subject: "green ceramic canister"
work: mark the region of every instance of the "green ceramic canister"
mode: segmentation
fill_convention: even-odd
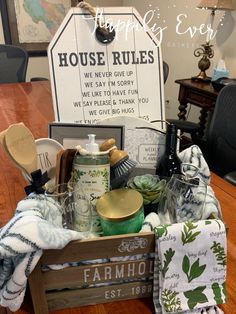
[[[134,190],[125,188],[121,188],[106,193],[97,201],[96,206],[97,212],[100,217],[101,224],[103,229],[103,234],[108,236],[109,235],[113,235],[133,233],[139,232],[142,226],[144,219],[143,199],[142,195],[138,192]]]

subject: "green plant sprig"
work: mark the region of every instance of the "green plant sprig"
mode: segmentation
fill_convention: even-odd
[[[177,297],[178,293],[177,292],[166,289],[165,288],[162,292],[162,301],[166,312],[177,312],[182,311],[181,306],[181,302],[179,298]]]
[[[168,271],[169,267],[168,267],[173,258],[173,257],[175,253],[175,251],[173,251],[170,247],[169,250],[167,250],[164,254],[165,258],[164,265],[162,269],[162,275],[165,279],[166,272]]]
[[[186,292],[184,292],[185,297],[188,299],[188,305],[191,310],[199,303],[206,303],[208,300],[206,296],[203,292],[206,288],[206,286],[200,286],[194,289],[195,290],[190,290]]]
[[[189,258],[185,255],[183,259],[182,265],[182,269],[185,274],[187,275],[188,281],[189,283],[194,279],[201,276],[204,271],[206,267],[206,264],[200,265],[199,262],[199,257],[190,267],[190,262]]]
[[[184,231],[182,231],[182,235],[181,237],[183,245],[193,242],[196,238],[201,232],[202,231],[198,231],[194,233],[193,234],[193,229],[195,229],[197,228],[197,224],[195,225],[190,221],[186,221],[184,225]]]
[[[222,244],[215,242],[217,241],[214,241],[212,246],[211,247],[212,250],[216,257],[217,263],[219,265],[226,266],[226,255],[224,249],[224,247],[220,245]]]

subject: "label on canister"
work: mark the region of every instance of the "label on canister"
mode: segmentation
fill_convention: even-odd
[[[105,193],[109,191],[110,183],[110,164],[98,165],[83,165],[74,163],[74,171],[76,171],[76,175],[77,181],[80,186],[85,194],[87,198],[92,204],[92,221],[93,219],[92,231],[97,232],[102,232],[101,228],[99,216],[97,215],[96,208],[96,203],[99,198]]]

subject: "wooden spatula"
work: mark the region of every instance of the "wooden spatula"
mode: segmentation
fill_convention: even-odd
[[[3,137],[3,141],[8,153],[11,157],[14,162],[20,167],[30,176],[31,172],[37,170],[37,154],[35,141],[33,136],[29,129],[23,124],[19,123],[20,124],[14,124],[9,127],[5,132],[5,136]]]

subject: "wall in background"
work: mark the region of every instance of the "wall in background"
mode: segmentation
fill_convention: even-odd
[[[26,80],[29,81],[31,77],[42,77],[49,78],[49,74],[48,61],[47,57],[32,57],[34,58],[29,58],[29,63],[28,67],[27,76]],[[2,25],[1,14],[0,16],[0,43],[4,43],[4,38]]]
[[[199,27],[202,23],[209,24],[210,10],[195,9],[201,0],[164,0],[151,0],[147,1],[127,0],[123,1],[124,6],[134,6],[143,17],[150,10],[155,10],[154,16],[148,24],[150,28],[155,26],[158,35],[158,27],[166,28],[163,32],[162,51],[163,59],[169,64],[170,68],[169,77],[165,86],[165,99],[170,101],[166,106],[166,117],[175,119],[178,111],[178,92],[179,86],[174,82],[176,79],[189,78],[199,73],[197,64],[199,59],[193,56],[194,50],[206,41],[206,35],[202,35],[198,32],[191,37],[188,28]],[[219,59],[224,58],[231,77],[236,77],[236,49],[234,48],[236,36],[236,29],[235,25],[236,17],[236,11],[228,12],[220,11],[216,11],[213,28],[218,30],[216,36],[212,41],[214,47],[215,55],[211,62],[213,62],[207,74],[211,76],[213,70]],[[198,121],[198,117],[199,109],[192,105],[189,118],[194,121]],[[236,6],[236,0],[233,0],[235,8]],[[178,15],[181,22],[178,21]],[[152,16],[149,13],[148,17]]]
[[[178,111],[178,86],[174,81],[180,78],[188,78],[198,74],[199,70],[197,64],[199,59],[193,56],[193,51],[206,41],[206,35],[202,35],[198,32],[191,37],[188,28],[198,27],[203,23],[208,25],[209,21],[210,11],[195,9],[201,0],[164,0],[151,0],[147,1],[129,0],[94,0],[89,2],[95,6],[133,6],[139,11],[140,15],[144,17],[149,10],[155,10],[152,19],[150,12],[147,17],[149,27],[155,29],[156,36],[160,39],[160,28],[164,29],[163,32],[162,49],[163,59],[169,64],[170,68],[169,77],[165,86],[165,99],[169,101],[166,107],[166,116],[169,118],[175,118]],[[236,19],[236,11],[229,12],[217,11],[214,23],[214,29],[218,30],[216,36],[213,41],[215,54],[208,75],[211,75],[213,70],[219,59],[224,58],[231,77],[236,77],[236,51],[235,47],[236,31],[235,23]],[[36,76],[41,76],[49,78],[48,61],[46,57],[35,57],[30,58],[27,76],[27,80]],[[189,119],[194,121],[198,120],[199,109],[193,106],[189,113]],[[1,19],[0,21],[0,43],[4,43]],[[181,22],[178,26],[178,15]],[[233,0],[235,6],[236,8],[236,0]]]
[[[49,72],[48,61],[47,57],[31,57],[30,59],[29,57],[29,62],[27,74],[27,81],[29,81],[31,77],[42,77],[49,78]],[[94,6],[101,6],[99,7],[106,6],[122,6],[124,1],[120,0],[93,0],[88,2]],[[0,14],[0,43],[4,43],[4,39],[3,32],[1,16]]]

